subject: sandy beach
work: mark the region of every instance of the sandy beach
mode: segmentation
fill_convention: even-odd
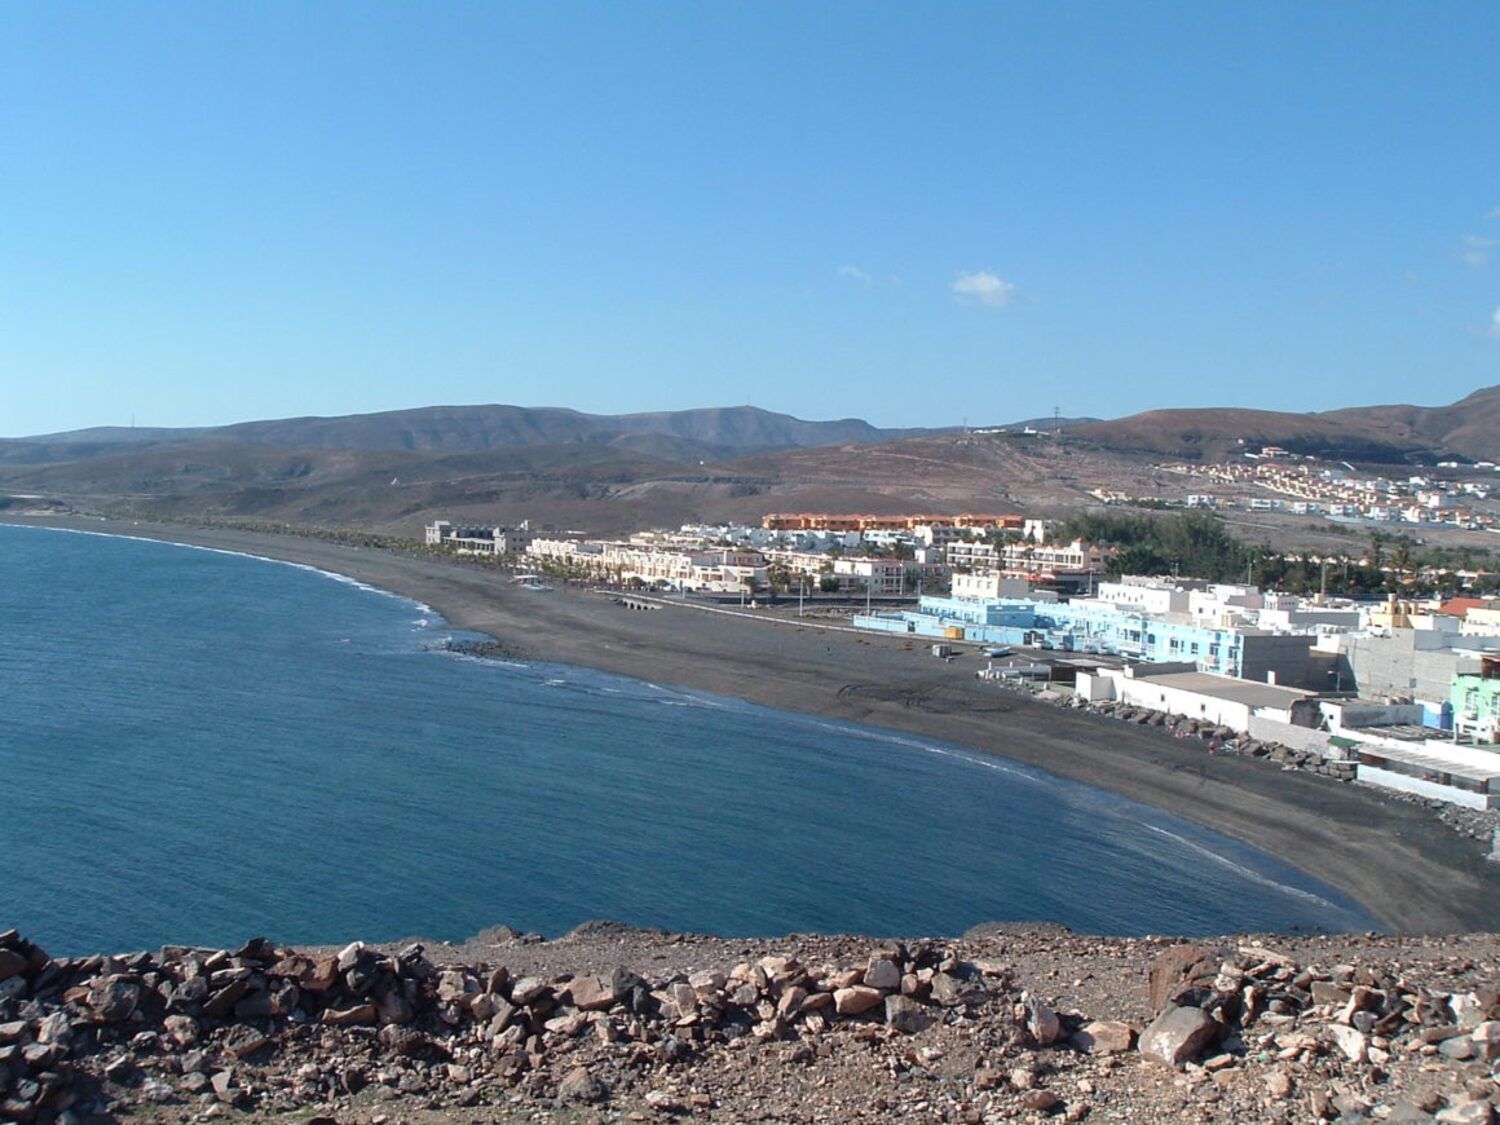
[[[224,549],[315,566],[424,602],[457,627],[489,634],[518,658],[574,664],[790,710],[887,728],[1007,757],[1171,811],[1271,854],[1340,890],[1397,932],[1500,931],[1500,866],[1485,861],[1478,846],[1449,830],[1422,808],[1250,758],[1216,755],[1157,731],[1050,706],[975,681],[973,657],[945,663],[901,639],[836,632],[673,606],[640,613],[578,588],[537,594],[514,588],[494,571],[396,552],[237,530],[72,517],[5,517],[4,522],[136,536]]]

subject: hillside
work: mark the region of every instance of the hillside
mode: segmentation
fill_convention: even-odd
[[[484,405],[446,406],[332,417],[307,417],[247,422],[217,427],[175,430],[108,427],[0,441],[0,462],[35,463],[111,455],[126,447],[170,447],[190,444],[237,445],[293,450],[392,451],[453,451],[559,445],[621,445],[667,459],[689,462],[716,460],[743,453],[837,443],[874,443],[937,431],[913,429],[881,429],[855,417],[830,421],[809,421],[748,406],[620,415],[594,415],[568,409]]]
[[[1012,511],[1052,514],[1095,504],[1094,489],[1180,499],[1186,479],[1155,468],[1170,458],[1217,460],[1268,444],[1348,461],[1401,464],[1459,457],[1500,459],[1500,388],[1489,388],[1448,407],[1387,406],[1308,414],[1229,409],[1156,411],[1107,422],[1077,421],[1056,433],[883,431],[862,421],[810,422],[749,407],[618,416],[510,407],[439,407],[391,413],[248,423],[201,432],[154,431],[135,441],[130,430],[87,431],[0,443],[0,493],[40,497],[74,508],[364,528],[409,535],[434,518],[476,522],[520,522],[604,533],[701,521],[757,520],[769,510]]]
[[[1380,463],[1430,462],[1457,456],[1475,460],[1500,460],[1500,386],[1479,390],[1459,402],[1439,408],[1404,405],[1349,408],[1329,412],[1302,414],[1233,408],[1156,410],[1109,421],[1072,426],[1068,433],[1108,449],[1211,461],[1265,445],[1278,445],[1294,452],[1331,458]]]

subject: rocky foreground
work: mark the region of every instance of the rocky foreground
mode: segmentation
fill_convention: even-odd
[[[177,947],[120,956],[54,959],[15,932],[0,934],[0,1120],[74,1123],[115,1120],[172,1121],[290,1116],[317,1122],[588,1120],[954,1121],[1494,1122],[1500,1098],[1500,940],[1490,936],[1426,939],[1368,937],[1232,939],[1186,944],[1167,939],[1101,939],[1043,930],[980,929],[960,940],[892,943],[817,936],[754,942],[659,934],[596,923],[551,943],[499,928],[459,948],[441,943],[300,952],[257,938],[232,951]]]

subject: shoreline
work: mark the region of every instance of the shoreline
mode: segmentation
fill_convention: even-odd
[[[1394,802],[1362,789],[1280,770],[1262,761],[1207,754],[1166,735],[1001,692],[972,678],[974,661],[939,662],[900,639],[823,630],[793,621],[765,622],[673,605],[642,613],[623,609],[604,597],[561,586],[552,593],[529,593],[509,586],[493,571],[379,549],[251,531],[92,517],[23,516],[6,513],[0,523],[164,541],[302,566],[428,606],[453,628],[490,635],[517,659],[575,665],[796,712],[934,739],[1038,768],[1165,810],[1266,853],[1337,891],[1398,933],[1500,931],[1500,869],[1420,807]]]

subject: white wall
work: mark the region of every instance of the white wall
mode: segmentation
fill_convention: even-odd
[[[1496,808],[1496,797],[1445,786],[1373,766],[1359,764],[1356,768],[1357,780],[1395,790],[1437,799],[1476,809]]]

